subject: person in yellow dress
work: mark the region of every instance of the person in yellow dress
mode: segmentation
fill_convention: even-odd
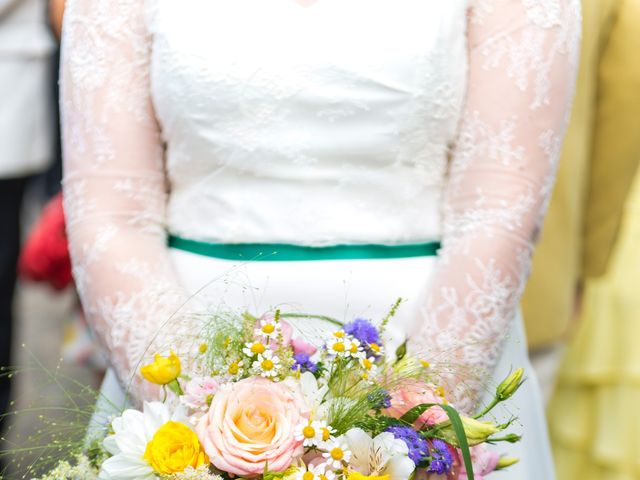
[[[549,422],[559,478],[574,480],[640,480],[640,355],[636,341],[640,338],[640,240],[640,64],[636,50],[640,42],[640,0],[585,0],[583,57],[572,121],[559,173],[559,180],[523,304],[524,313],[534,357],[557,352],[566,333],[570,332],[570,340],[549,405]],[[571,318],[576,318],[575,327],[571,328]]]

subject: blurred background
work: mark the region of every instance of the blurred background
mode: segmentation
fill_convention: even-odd
[[[636,50],[640,42],[640,0],[583,0],[584,29],[581,64],[575,100],[555,189],[522,307],[528,332],[531,355],[547,399],[549,426],[560,480],[640,480],[640,350],[635,343],[640,337],[640,196],[640,63]],[[65,0],[0,0],[0,366],[18,365],[25,370],[14,376],[6,369],[0,379],[0,413],[40,406],[64,406],[71,399],[91,405],[91,397],[83,395],[81,385],[100,386],[106,361],[85,323],[74,291],[67,249],[60,191],[61,158],[57,100],[58,41]],[[50,441],[38,431],[41,423],[36,414],[2,417],[3,448],[19,445],[26,437],[40,436],[42,442]],[[36,449],[24,455],[26,463],[39,456]],[[59,378],[73,379],[60,387],[49,371]],[[81,427],[68,435],[82,437]],[[13,478],[9,467],[5,478]]]

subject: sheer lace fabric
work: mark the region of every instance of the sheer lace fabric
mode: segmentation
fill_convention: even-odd
[[[340,2],[321,0],[305,10],[290,0],[272,2],[173,2],[133,0],[70,0],[64,30],[63,104],[65,159],[65,204],[75,276],[86,313],[108,348],[121,380],[128,382],[142,359],[169,344],[189,348],[192,318],[184,307],[187,297],[170,263],[165,242],[166,230],[204,240],[308,243],[402,243],[443,238],[442,258],[431,283],[413,346],[435,360],[445,355],[461,366],[450,382],[460,385],[453,392],[463,406],[470,406],[483,380],[471,375],[464,384],[458,381],[469,366],[489,372],[497,357],[509,321],[513,318],[552,181],[571,96],[580,21],[576,0],[480,0],[471,6],[465,1]],[[306,51],[277,50],[279,37],[254,19],[267,17],[272,7],[283,20],[279,30],[302,28],[299,43],[308,42]],[[245,39],[262,27],[268,52],[282,52],[262,64],[255,64],[264,53]],[[336,43],[314,43],[303,34],[326,27],[331,17]],[[243,19],[247,5],[262,9],[245,30],[228,27]],[[378,34],[385,21],[402,27],[385,37]],[[355,28],[361,28],[361,44],[345,48]],[[369,26],[357,23],[363,8],[370,8]],[[338,51],[342,65],[327,61]],[[225,49],[211,49],[222,41]],[[302,131],[318,132],[309,138]]]
[[[471,410],[486,377],[497,360],[509,323],[514,317],[528,273],[533,248],[551,192],[573,91],[580,27],[578,2],[558,0],[480,0],[472,7],[468,32],[470,48],[468,89],[465,109],[461,117],[460,133],[453,151],[443,208],[443,246],[437,271],[434,275],[422,313],[421,326],[414,346],[425,350],[434,360],[445,358],[456,366],[449,376],[449,385],[459,407]]]

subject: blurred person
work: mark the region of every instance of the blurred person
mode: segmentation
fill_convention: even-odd
[[[31,175],[44,171],[52,155],[52,104],[49,85],[51,59],[54,43],[47,24],[46,2],[42,0],[0,0],[0,261],[0,365],[5,366],[11,364],[11,344],[13,319],[12,306],[16,280],[16,267],[20,243],[20,214],[26,184]],[[8,377],[1,377],[0,382],[0,413],[5,413],[10,395],[10,383]]]
[[[640,435],[636,406],[640,397],[640,357],[634,340],[640,337],[640,296],[633,290],[640,282],[640,259],[638,255],[640,187],[638,168],[640,161],[640,67],[635,50],[640,41],[640,0],[602,0],[583,2],[584,31],[581,69],[571,123],[569,127],[556,187],[539,248],[534,259],[532,276],[523,300],[523,308],[534,359],[545,379],[544,386],[552,393],[554,373],[562,357],[564,339],[573,334],[566,357],[561,364],[558,382],[549,405],[549,421],[559,478],[594,480],[640,480],[640,456],[637,451]]]

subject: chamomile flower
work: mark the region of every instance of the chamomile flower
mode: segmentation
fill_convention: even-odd
[[[243,348],[243,352],[246,356],[250,357],[254,357],[263,353],[268,350],[267,345],[259,341],[251,342],[245,343],[245,348]]]
[[[336,476],[334,472],[327,468],[327,464],[319,464],[317,465],[309,465],[305,467],[298,469],[294,478],[296,480],[335,480]]]
[[[326,425],[321,429],[321,440],[324,442],[328,442],[334,440],[334,434],[337,432],[334,428],[329,425],[324,424]]]
[[[313,421],[309,420],[296,426],[294,433],[296,441],[303,440],[303,446],[308,447],[312,447],[317,446],[321,443],[326,431],[328,436],[326,440],[329,440],[331,433],[329,429],[330,427],[325,422],[319,421]]]
[[[336,438],[327,442],[322,445],[323,452],[322,455],[325,460],[324,464],[330,469],[334,470],[341,469],[344,465],[350,461],[352,455],[348,445],[344,439],[340,438]]]
[[[359,358],[360,367],[362,367],[366,376],[365,379],[369,379],[370,378],[375,377],[378,371],[378,367],[375,363],[375,358],[371,357],[367,358],[365,355]]]
[[[348,347],[347,352],[347,356],[350,356],[354,358],[359,358],[366,355],[365,354],[360,341],[352,337],[348,337],[347,341]]]
[[[229,364],[227,368],[227,373],[233,377],[237,377],[241,376],[244,372],[244,362],[242,361],[234,361]]]
[[[272,378],[278,375],[281,366],[279,357],[275,355],[271,350],[265,350],[263,353],[259,354],[256,360],[254,361],[252,366],[255,371],[260,375],[267,378]]]
[[[277,338],[281,331],[281,326],[279,322],[273,318],[265,318],[260,321],[258,328],[255,329],[254,332],[256,336],[264,338],[266,340]]]
[[[368,349],[372,354],[376,356],[380,356],[384,355],[385,352],[384,347],[377,343],[372,343],[368,344]]]

